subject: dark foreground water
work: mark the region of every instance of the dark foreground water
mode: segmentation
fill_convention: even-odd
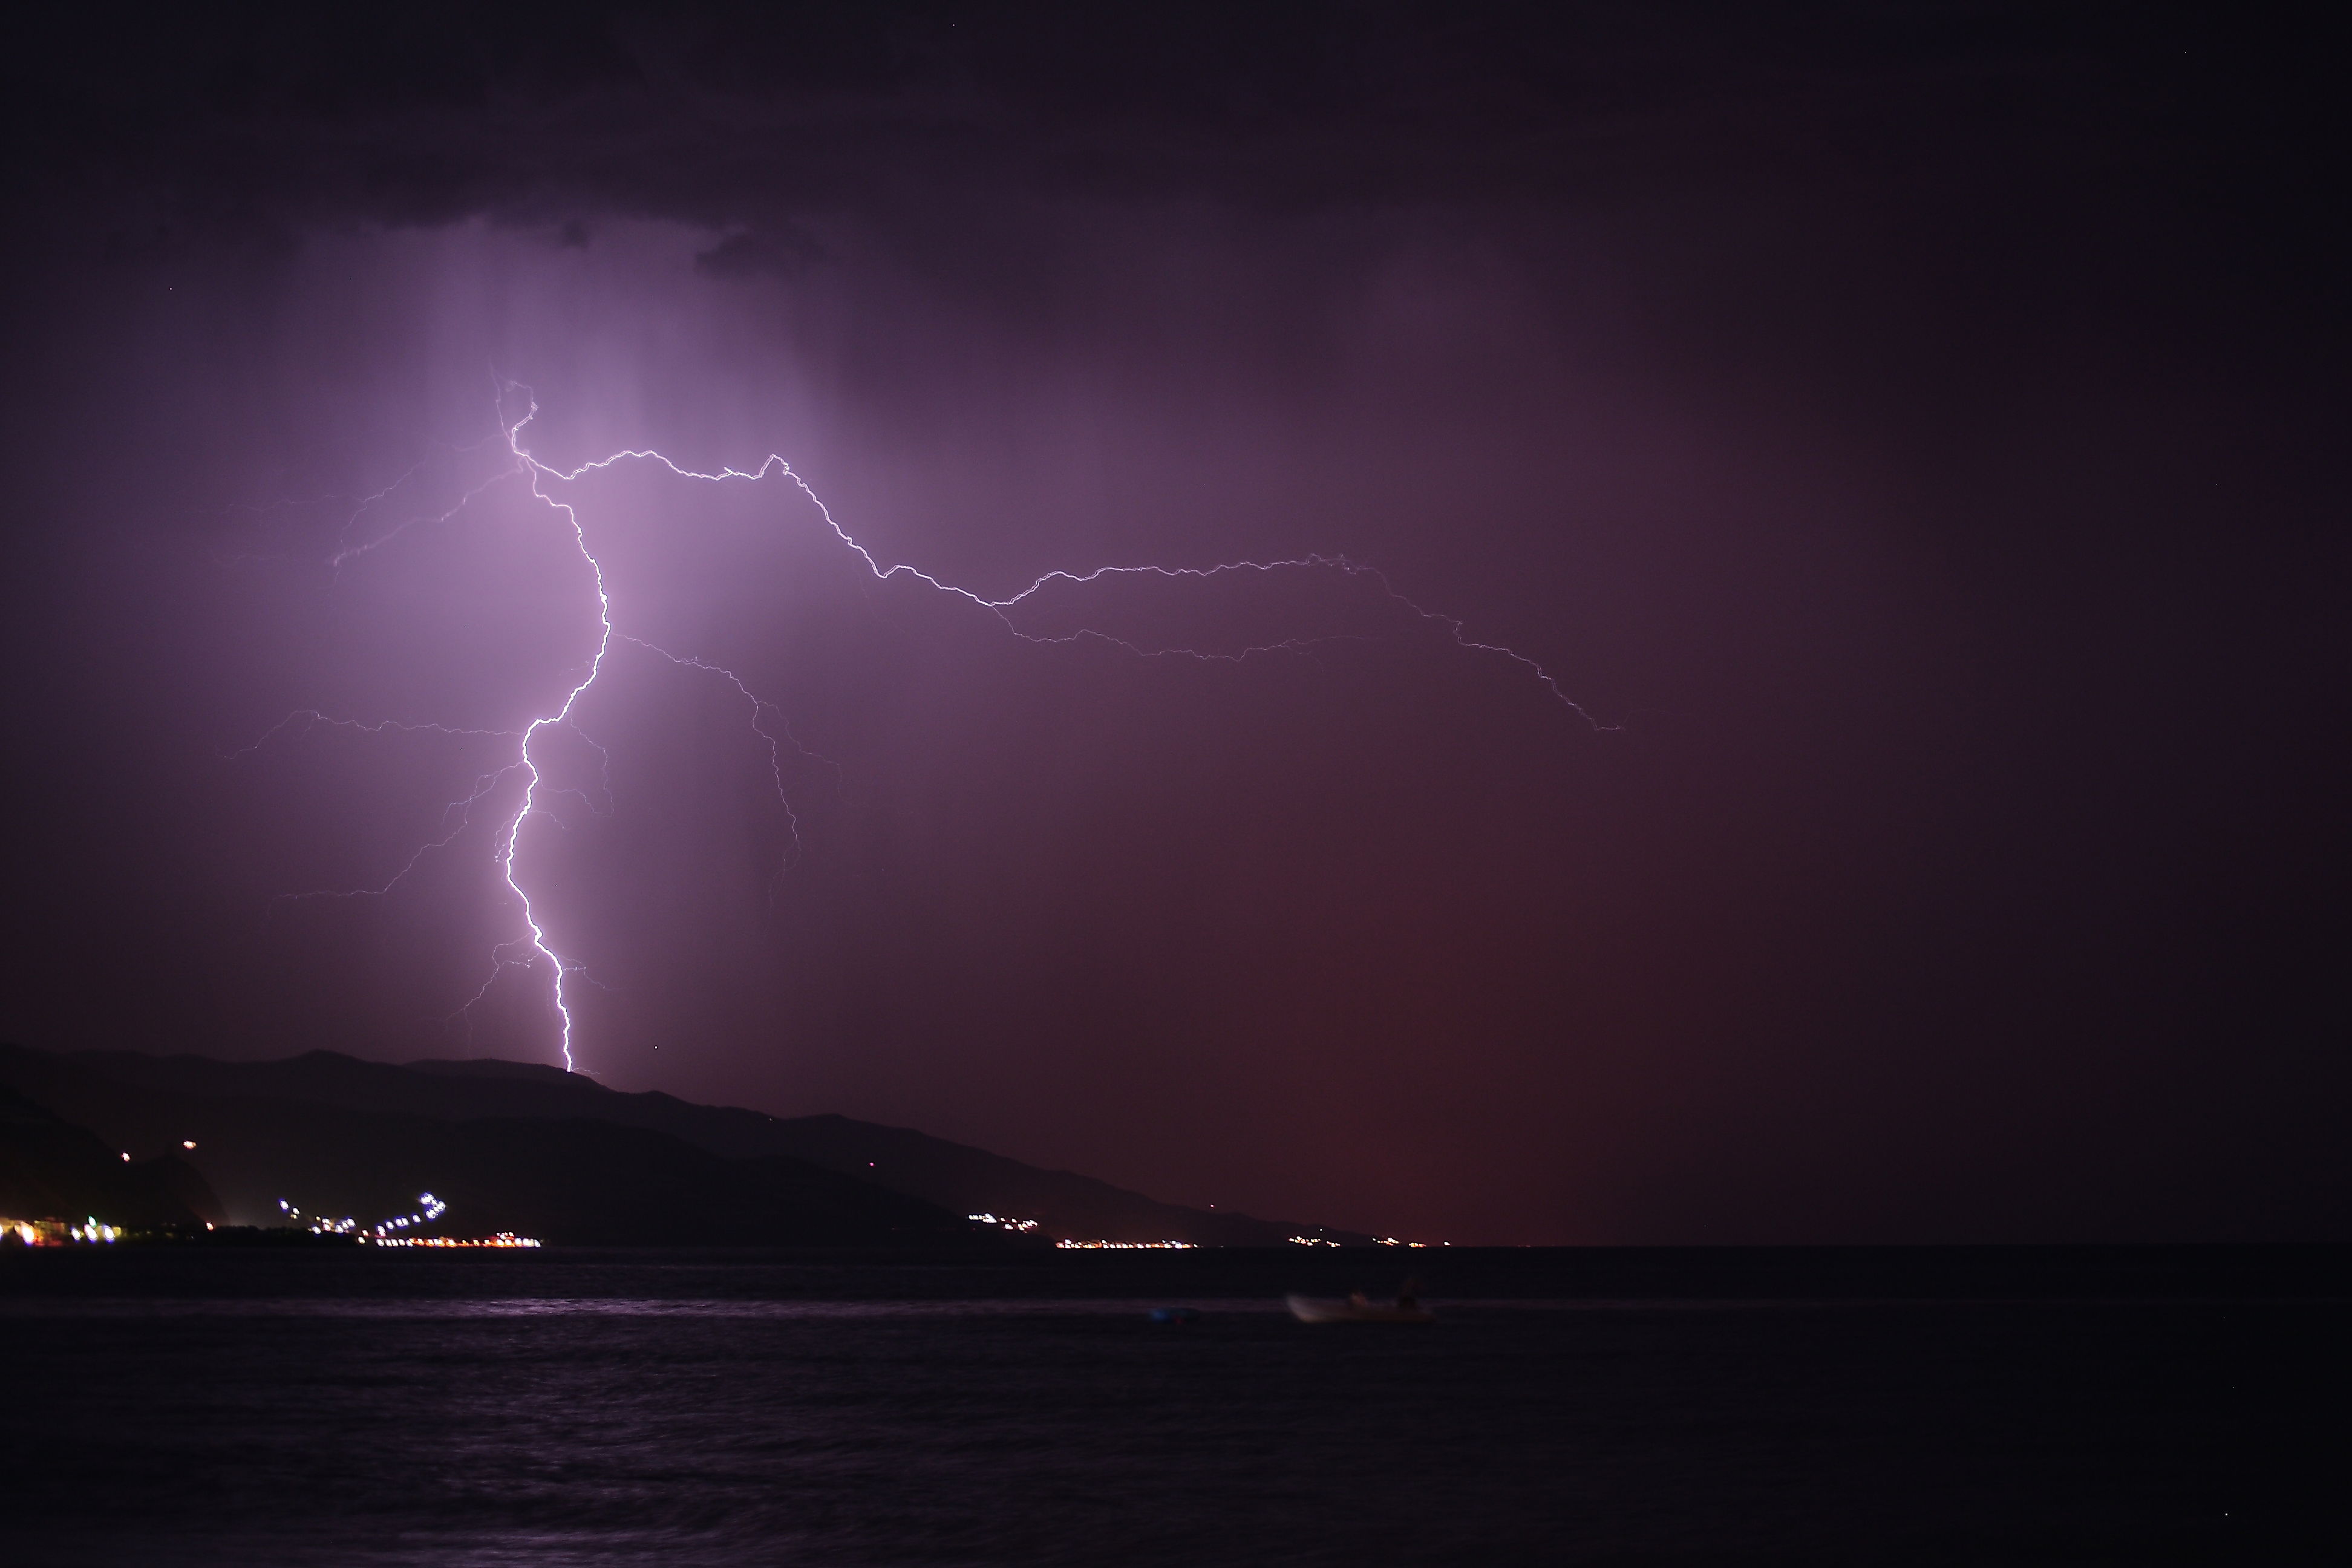
[[[2352,1561],[2344,1511],[2347,1312],[2339,1255],[1446,1255],[1425,1270],[1441,1321],[1431,1328],[1300,1326],[1279,1309],[1282,1289],[1393,1289],[1394,1258],[1257,1256],[1051,1257],[1015,1263],[618,1254],[451,1256],[194,1250],[0,1257],[0,1559],[11,1564],[381,1564],[2034,1563]],[[1147,1307],[1195,1305],[1198,1323],[1155,1327]]]

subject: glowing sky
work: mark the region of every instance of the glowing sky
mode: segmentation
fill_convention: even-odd
[[[2347,1215],[2339,966],[2345,767],[2340,236],[2302,68],[2252,37],[1991,5],[1870,22],[1828,6],[1760,31],[1713,13],[1325,11],[1161,23],[913,6],[762,22],[423,13],[378,34],[238,26],[165,36],[14,81],[31,132],[12,268],[6,720],[15,881],[0,1030],[34,1046],[555,1058],[543,964],[525,972],[500,834],[522,801],[517,735],[579,689],[601,638],[593,552],[619,635],[565,724],[541,729],[515,871],[570,982],[577,1061],[614,1086],[904,1123],[1182,1200],[1458,1241],[2333,1235]],[[1370,566],[1059,579],[1047,574],[1339,559]]]

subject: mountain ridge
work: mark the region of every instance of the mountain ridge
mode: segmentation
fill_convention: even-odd
[[[374,1063],[324,1049],[266,1062],[226,1062],[188,1053],[163,1056],[130,1051],[50,1052],[0,1044],[0,1081],[133,1150],[197,1142],[196,1157],[239,1223],[276,1223],[268,1148],[281,1165],[314,1173],[331,1191],[313,1194],[311,1205],[408,1204],[391,1179],[371,1180],[356,1165],[360,1149],[413,1173],[424,1167],[392,1149],[439,1149],[457,1162],[456,1146],[427,1124],[499,1121],[600,1123],[664,1135],[725,1162],[786,1160],[953,1215],[1034,1222],[1038,1239],[1231,1246],[1282,1245],[1296,1236],[1340,1244],[1370,1244],[1369,1236],[1163,1203],[1075,1172],[1051,1171],[929,1134],[830,1114],[782,1119],[745,1108],[698,1105],[659,1091],[623,1092],[556,1068],[490,1058]]]

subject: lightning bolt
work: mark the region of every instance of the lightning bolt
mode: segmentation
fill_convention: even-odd
[[[528,386],[505,382],[499,387],[499,423],[509,460],[445,509],[407,518],[385,531],[354,543],[352,534],[363,516],[404,486],[416,468],[360,501],[346,520],[328,563],[331,572],[390,544],[418,524],[448,522],[495,485],[522,479],[535,500],[560,517],[594,585],[598,626],[595,647],[559,703],[519,731],[465,729],[437,724],[337,718],[313,709],[296,710],[247,746],[222,754],[236,759],[257,752],[279,737],[324,727],[366,734],[418,733],[516,740],[514,761],[478,775],[468,794],[444,808],[444,835],[419,847],[394,876],[380,886],[296,895],[298,899],[380,897],[389,894],[425,857],[451,844],[471,824],[474,806],[513,774],[525,780],[520,802],[496,830],[492,859],[520,913],[523,934],[493,949],[491,974],[454,1018],[468,1015],[509,969],[547,966],[563,1067],[575,1071],[573,1013],[567,981],[587,975],[556,952],[517,864],[524,826],[547,811],[542,798],[562,793],[546,785],[533,745],[549,728],[569,728],[604,758],[610,805],[609,754],[577,728],[574,711],[602,674],[615,642],[625,642],[683,668],[711,674],[730,685],[749,707],[751,728],[767,746],[770,774],[792,836],[779,877],[800,851],[800,825],[785,786],[782,746],[838,769],[838,765],[799,744],[778,706],[752,690],[736,672],[692,655],[680,655],[617,629],[604,570],[574,505],[549,489],[626,463],[655,463],[680,479],[712,484],[787,479],[813,504],[827,530],[882,583],[906,576],[988,613],[1014,638],[1043,646],[1099,640],[1138,658],[1179,658],[1234,665],[1270,653],[1300,650],[1356,636],[1337,634],[1284,638],[1228,651],[1151,646],[1089,626],[1056,636],[1024,631],[1014,617],[1019,608],[1055,584],[1079,587],[1124,577],[1202,583],[1250,574],[1321,571],[1371,583],[1391,604],[1423,623],[1436,626],[1464,651],[1509,660],[1531,675],[1560,706],[1596,731],[1612,731],[1574,700],[1543,663],[1507,646],[1474,639],[1464,619],[1427,608],[1399,591],[1381,570],[1344,555],[1317,552],[1286,559],[1234,561],[1205,567],[1105,566],[1083,572],[1052,570],[1007,597],[991,598],[904,563],[887,564],[844,528],[803,477],[784,458],[772,453],[752,469],[695,470],[651,448],[625,448],[565,469],[533,455],[522,437],[541,411]],[[525,406],[520,417],[509,419],[507,408],[517,399]],[[776,732],[761,722],[771,712],[779,718]]]

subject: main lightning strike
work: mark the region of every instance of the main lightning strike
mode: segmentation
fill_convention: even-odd
[[[1289,570],[1326,570],[1372,582],[1388,600],[1421,621],[1436,625],[1464,651],[1499,656],[1528,669],[1559,704],[1597,731],[1610,730],[1573,700],[1540,662],[1510,647],[1470,638],[1462,619],[1427,609],[1401,593],[1380,570],[1341,555],[1318,553],[1266,562],[1244,560],[1205,567],[1107,566],[1082,573],[1052,570],[1005,599],[992,599],[903,563],[884,564],[840,524],[806,480],[780,455],[771,454],[754,469],[696,470],[650,448],[626,448],[566,469],[541,461],[522,443],[523,433],[540,413],[527,388],[508,384],[500,395],[522,394],[527,411],[509,424],[502,405],[499,424],[512,462],[436,514],[415,517],[362,543],[351,543],[350,531],[367,508],[398,489],[408,475],[362,501],[345,524],[330,570],[385,547],[417,523],[447,522],[488,489],[509,479],[523,479],[535,500],[562,516],[594,586],[598,629],[594,651],[560,704],[518,731],[337,719],[315,710],[299,710],[230,757],[250,755],[284,732],[325,725],[366,733],[413,732],[518,739],[514,762],[478,776],[470,793],[444,810],[460,814],[457,827],[417,848],[397,873],[382,886],[294,897],[380,897],[389,893],[427,855],[452,843],[472,821],[472,807],[509,776],[520,773],[525,781],[519,805],[497,832],[492,858],[520,910],[526,935],[493,949],[491,974],[454,1018],[468,1015],[509,968],[530,968],[544,958],[551,976],[549,998],[558,1021],[560,1050],[566,1071],[578,1070],[572,1048],[575,1022],[566,979],[585,974],[557,953],[516,866],[523,826],[541,812],[542,778],[532,746],[547,728],[575,726],[573,711],[600,678],[615,640],[627,642],[676,665],[720,677],[750,705],[751,729],[768,746],[771,775],[793,837],[787,860],[800,849],[799,820],[786,794],[779,737],[761,726],[761,715],[782,710],[753,691],[735,672],[693,656],[677,654],[615,628],[604,573],[574,506],[544,488],[549,481],[565,485],[627,461],[655,462],[680,479],[704,483],[758,482],[773,474],[789,479],[810,500],[830,531],[883,583],[904,575],[988,612],[1016,638],[1040,646],[1098,639],[1135,656],[1237,663],[1263,654],[1304,648],[1339,639],[1332,636],[1288,638],[1223,652],[1187,647],[1150,647],[1090,626],[1055,637],[1024,632],[1013,617],[1015,609],[1055,583],[1079,587],[1124,575],[1184,582]],[[831,763],[801,745],[785,724],[782,737],[803,755]],[[604,748],[582,735],[601,755]]]

